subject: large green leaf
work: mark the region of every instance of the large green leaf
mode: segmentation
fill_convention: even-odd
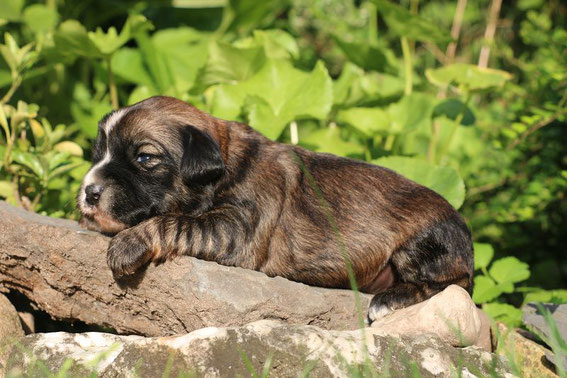
[[[82,56],[90,58],[99,58],[103,56],[102,52],[96,46],[89,37],[86,29],[79,21],[73,20],[67,20],[62,23],[54,34],[54,41],[58,52],[66,56],[74,56],[72,57]]]
[[[242,39],[235,42],[234,46],[242,48],[263,47],[266,56],[270,58],[290,59],[295,59],[299,58],[299,48],[293,36],[282,30],[276,29],[271,30],[254,30],[252,37]]]
[[[513,327],[517,327],[521,325],[521,317],[522,313],[521,310],[511,305],[502,303],[487,303],[482,306],[483,311],[486,311],[487,315],[496,321],[500,321],[508,324]]]
[[[449,33],[441,29],[435,24],[417,15],[413,15],[406,9],[401,6],[386,0],[372,0],[377,6],[378,12],[382,15],[390,30],[400,36],[407,37],[414,40],[423,41],[427,41],[437,43],[449,43],[452,39]]]
[[[136,37],[137,35],[153,29],[153,24],[141,15],[130,15],[126,21],[119,35],[116,28],[112,26],[105,32],[99,27],[97,28],[95,32],[88,32],[88,37],[103,55],[110,55],[124,45],[129,40]]]
[[[485,243],[474,243],[474,270],[480,269],[487,268],[492,260],[494,253],[493,247],[489,244]]]
[[[511,77],[509,73],[500,70],[485,68],[480,68],[476,65],[460,63],[456,63],[451,65],[446,66],[435,69],[426,69],[426,76],[430,82],[438,86],[443,87],[454,84],[466,91],[474,91],[491,89],[503,86]]]
[[[210,42],[208,53],[208,59],[205,68],[200,74],[198,80],[198,86],[203,89],[218,83],[233,83],[239,81],[247,80],[259,71],[266,61],[266,57],[263,46],[241,47],[237,47],[225,42],[220,41]]]
[[[269,59],[258,73],[249,79],[233,85],[227,84],[220,85],[214,93],[212,113],[220,118],[235,119],[241,114],[245,104],[249,119],[250,125],[272,139],[277,139],[287,124],[295,119],[308,118],[314,118],[321,119],[325,118],[330,110],[332,102],[332,83],[327,71],[322,62],[318,62],[312,72],[304,72],[293,67],[289,61],[283,60]]]
[[[457,209],[462,205],[465,195],[465,188],[463,180],[455,170],[451,167],[435,166],[431,165],[425,161],[414,158],[395,156],[382,158],[372,161],[376,164],[389,168],[410,179],[433,190],[444,197],[451,205]]]
[[[502,294],[501,288],[490,278],[483,275],[474,277],[474,287],[473,294],[472,298],[475,303],[480,304],[488,302],[496,298]]]
[[[347,123],[368,137],[372,137],[378,133],[382,133],[384,134],[388,132],[390,127],[390,117],[388,111],[382,108],[359,108],[355,107],[339,111],[337,115],[337,121],[343,123]]]
[[[433,99],[429,96],[419,93],[414,93],[408,96],[404,96],[400,101],[385,108],[371,108],[355,107],[339,111],[337,114],[337,121],[349,124],[367,136],[371,137],[377,134],[405,134],[421,127],[430,128],[431,116],[433,108]]]
[[[382,72],[392,71],[395,64],[395,59],[389,50],[379,45],[369,43],[366,41],[356,42],[358,41],[348,41],[339,36],[334,35],[333,37],[339,47],[345,54],[351,62],[366,70],[374,70]]]
[[[318,152],[323,152],[330,153],[341,156],[352,157],[359,157],[363,156],[364,152],[362,145],[346,141],[341,137],[341,133],[339,127],[329,127],[315,130],[305,137],[300,139],[300,144],[305,147]]]
[[[513,289],[513,284],[526,280],[530,277],[529,265],[519,260],[516,257],[510,256],[509,257],[505,257],[495,261],[490,268],[489,273],[493,279],[501,285],[505,286],[505,291],[510,293]]]
[[[31,30],[37,33],[41,33],[49,31],[54,29],[57,24],[59,19],[59,15],[56,10],[50,8],[42,4],[34,4],[29,6],[24,10],[23,17],[24,22],[26,23]]]
[[[200,69],[205,65],[207,58],[207,51],[209,43],[210,34],[187,27],[180,27],[180,28],[160,30],[152,35],[152,42],[157,54],[164,57],[173,81],[173,85],[176,89],[178,93],[183,93],[193,87],[199,76]]]
[[[137,84],[146,85],[154,88],[155,84],[144,63],[141,52],[137,49],[124,47],[117,51],[111,58],[111,66],[114,74],[118,77],[129,82]]]
[[[26,0],[2,0],[0,8],[0,25],[8,21],[16,21],[20,20],[22,11],[25,1]]]
[[[390,133],[400,134],[409,132],[418,129],[424,122],[429,127],[433,110],[434,101],[431,96],[421,93],[415,92],[408,96],[405,96],[398,102],[391,105],[388,110],[391,121]]]

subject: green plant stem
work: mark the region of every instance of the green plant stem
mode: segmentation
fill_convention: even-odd
[[[404,94],[407,96],[412,93],[413,81],[413,69],[411,51],[409,41],[406,36],[401,38],[401,43],[404,61],[405,75],[405,85]]]
[[[377,12],[376,5],[369,1],[364,4],[368,13],[368,41],[372,44],[378,43],[378,39],[377,16]]]
[[[12,82],[12,83],[8,91],[2,98],[0,101],[0,105],[6,104],[11,98],[15,92],[19,87],[21,84],[22,80],[21,76],[18,75]]]
[[[109,84],[109,88],[112,106],[115,110],[119,108],[119,104],[116,85],[114,80],[114,76],[111,67],[111,55],[110,55],[106,57]]]
[[[437,121],[433,121],[432,126],[432,136],[430,142],[429,142],[427,158],[428,162],[432,164],[435,162],[435,156],[440,129],[439,124]]]

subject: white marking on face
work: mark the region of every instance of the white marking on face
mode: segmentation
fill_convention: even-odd
[[[108,137],[113,127],[117,124],[124,114],[125,110],[126,109],[120,109],[115,111],[108,117],[103,126],[103,130],[104,130]]]
[[[102,167],[110,162],[112,157],[110,152],[109,145],[110,132],[119,121],[125,113],[125,109],[119,109],[111,114],[105,121],[100,130],[106,134],[106,149],[103,158],[88,171],[83,180],[81,190],[81,194],[79,197],[79,206],[85,213],[89,213],[91,208],[86,202],[86,197],[85,188],[90,185],[96,183],[97,171]]]

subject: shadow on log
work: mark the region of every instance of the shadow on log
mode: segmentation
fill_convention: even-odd
[[[28,212],[0,201],[0,288],[20,291],[40,308],[55,318],[63,320],[80,320],[86,323],[112,327],[120,333],[160,336],[185,333],[208,326],[238,326],[262,319],[277,319],[292,324],[309,324],[328,329],[357,329],[357,314],[352,291],[312,287],[277,277],[271,278],[262,273],[235,267],[227,267],[189,257],[181,257],[158,266],[151,266],[126,281],[116,282],[106,264],[106,248],[110,239],[100,234],[81,229],[76,222],[51,218]],[[364,314],[372,296],[361,294],[362,310]]]

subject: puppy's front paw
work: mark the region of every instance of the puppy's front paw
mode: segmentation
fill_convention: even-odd
[[[140,237],[134,228],[122,231],[112,238],[109,245],[107,253],[107,264],[112,271],[115,277],[120,277],[126,275],[130,275],[134,273],[151,259],[152,253],[150,246]]]

